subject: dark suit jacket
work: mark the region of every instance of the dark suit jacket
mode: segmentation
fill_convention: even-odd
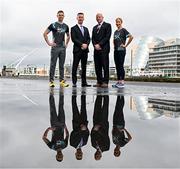
[[[80,126],[83,124],[84,124],[87,128],[88,123],[87,119],[86,104],[86,97],[85,95],[81,95],[81,107],[80,112],[77,105],[77,95],[72,95],[72,104],[73,118],[72,122],[73,130],[71,133],[70,138],[70,145],[74,147],[75,148],[77,147],[81,140],[82,137],[83,139],[83,144],[82,146],[86,145],[88,140],[89,134],[89,132],[88,127],[87,130],[82,131]]]
[[[110,52],[110,39],[112,30],[111,29],[111,25],[109,23],[103,22],[103,24],[102,24],[100,29],[98,33],[98,30],[97,29],[98,25],[97,25],[93,27],[92,37],[92,41],[93,45],[98,44],[101,46],[102,50],[102,51],[109,52]]]
[[[93,127],[91,131],[91,143],[94,148],[98,145],[103,153],[103,151],[108,151],[110,147],[110,139],[108,133],[109,129],[108,114],[109,100],[109,96],[105,95],[106,96],[98,95],[95,102],[93,118]],[[98,130],[94,130],[94,126],[96,125],[98,125],[100,126]]]
[[[108,135],[108,129],[99,128],[101,129],[97,131],[92,130],[91,133],[91,143],[94,148],[96,148],[97,144],[99,146],[102,152],[107,151],[109,150],[110,146],[110,139]]]
[[[71,38],[74,44],[73,49],[73,53],[79,52],[81,49],[82,51],[81,46],[83,43],[84,43],[89,45],[90,41],[90,37],[89,33],[88,28],[87,28],[83,26],[84,28],[84,36],[83,36],[81,31],[78,25],[77,24],[71,28]],[[89,49],[88,48],[85,50],[83,51],[89,52]]]
[[[87,144],[88,139],[89,135],[89,130],[82,131],[80,130],[73,130],[70,136],[70,145],[74,147],[75,149],[77,147],[81,140],[82,137],[83,139],[83,146]]]

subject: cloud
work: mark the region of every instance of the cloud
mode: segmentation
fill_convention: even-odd
[[[74,1],[72,0],[55,0],[51,1],[47,0],[6,0],[1,0],[1,30],[0,67],[4,64],[12,62],[21,55],[34,49],[35,48],[41,48],[38,52],[27,58],[22,64],[37,64],[35,65],[49,64],[49,48],[45,43],[42,34],[49,24],[56,21],[56,12],[61,9],[65,11],[65,21],[70,27],[76,24],[76,14],[81,11],[85,13],[85,21],[84,23],[89,29],[91,33],[93,27],[96,23],[95,16],[97,12],[103,13],[106,21],[112,24],[113,32],[115,29],[115,18],[121,16],[124,21],[124,25],[135,37],[134,44],[142,35],[149,35],[159,37],[165,39],[180,36],[179,29],[180,31],[180,26],[177,19],[179,15],[180,7],[180,2],[177,0],[150,0],[123,0],[119,1],[117,0],[105,1],[101,0],[97,1],[93,0],[89,1],[79,0]],[[67,51],[66,63],[72,61],[72,42]],[[111,52],[110,60],[113,64],[113,52]],[[92,56],[93,51],[91,51],[89,59],[93,59]],[[127,63],[130,59],[126,59]],[[128,58],[128,53],[126,57]]]

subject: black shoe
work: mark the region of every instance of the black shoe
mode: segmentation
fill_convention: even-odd
[[[101,87],[101,84],[97,83],[98,84],[93,85],[93,87]]]
[[[75,84],[73,84],[72,87],[77,87],[77,85]]]
[[[108,88],[108,84],[106,83],[104,83],[100,86],[103,88]]]
[[[91,87],[91,85],[87,84],[83,84],[80,86],[85,87]]]

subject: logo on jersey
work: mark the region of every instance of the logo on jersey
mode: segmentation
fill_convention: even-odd
[[[115,41],[117,39],[120,39],[120,34],[115,34],[114,37]]]
[[[65,29],[63,28],[57,27],[57,32],[60,33],[64,33],[65,31]]]

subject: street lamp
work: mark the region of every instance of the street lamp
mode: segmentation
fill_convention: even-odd
[[[133,49],[131,49],[131,68],[130,75],[132,79],[132,69],[133,57]]]

